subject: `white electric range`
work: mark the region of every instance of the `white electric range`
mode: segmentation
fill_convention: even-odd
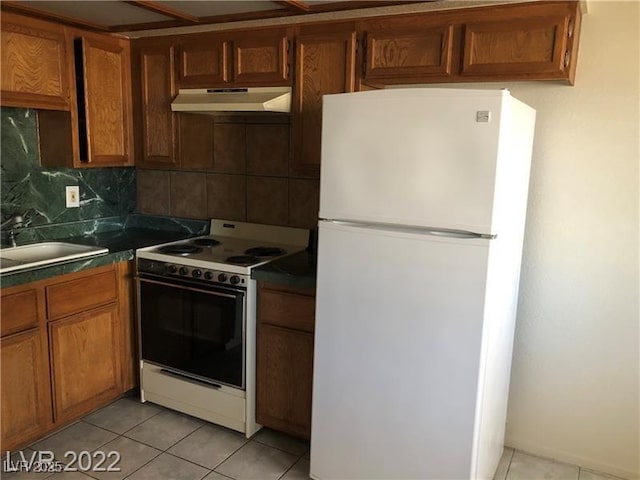
[[[209,235],[136,250],[137,263],[138,315],[140,338],[141,398],[241,432],[250,437],[261,427],[255,422],[255,368],[257,285],[251,278],[251,270],[270,261],[304,250],[308,241],[309,230],[212,219]]]

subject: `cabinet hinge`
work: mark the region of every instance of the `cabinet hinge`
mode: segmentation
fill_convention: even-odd
[[[571,52],[568,50],[566,50],[564,56],[564,67],[567,68],[569,67],[571,59]]]
[[[574,31],[574,19],[572,18],[570,18],[568,23],[567,32],[567,38],[572,38]]]

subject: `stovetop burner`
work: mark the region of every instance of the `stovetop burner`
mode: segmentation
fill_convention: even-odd
[[[259,257],[268,256],[266,257],[273,256],[277,256],[286,254],[286,250],[282,248],[276,247],[271,247],[259,246],[257,247],[250,248],[243,252],[247,255],[257,256]]]
[[[194,239],[192,242],[194,245],[212,247],[212,246],[216,246],[220,244],[220,241],[216,240],[212,238],[200,238],[198,239]]]
[[[231,256],[226,258],[226,262],[237,265],[244,265],[246,266],[251,265],[260,261],[259,257],[252,255],[237,255],[235,256]]]
[[[188,255],[202,252],[202,248],[197,246],[184,244],[173,244],[158,248],[158,252],[167,254]]]

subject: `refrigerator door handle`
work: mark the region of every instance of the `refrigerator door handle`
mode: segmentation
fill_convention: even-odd
[[[492,240],[496,238],[498,234],[487,234],[463,230],[428,227],[421,227],[383,223],[367,222],[357,222],[334,219],[322,219],[321,217],[320,221],[331,223],[338,225],[350,226],[354,227],[401,231],[451,238],[464,239],[485,239]]]

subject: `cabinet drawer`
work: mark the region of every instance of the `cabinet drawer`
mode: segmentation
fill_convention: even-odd
[[[70,281],[52,285],[46,288],[46,292],[48,315],[49,320],[88,310],[96,306],[103,305],[113,302],[117,300],[117,284],[116,275],[114,269],[106,272],[84,277]]]
[[[41,317],[40,313],[42,306],[42,301],[36,288],[7,295],[3,295],[0,304],[0,318],[1,316],[0,330],[1,336],[4,336],[26,330],[37,326]]]
[[[283,327],[290,328],[312,333],[315,325],[315,298],[311,296],[303,295],[286,291],[274,290],[267,288],[262,288],[260,292],[259,313],[260,322]]]

